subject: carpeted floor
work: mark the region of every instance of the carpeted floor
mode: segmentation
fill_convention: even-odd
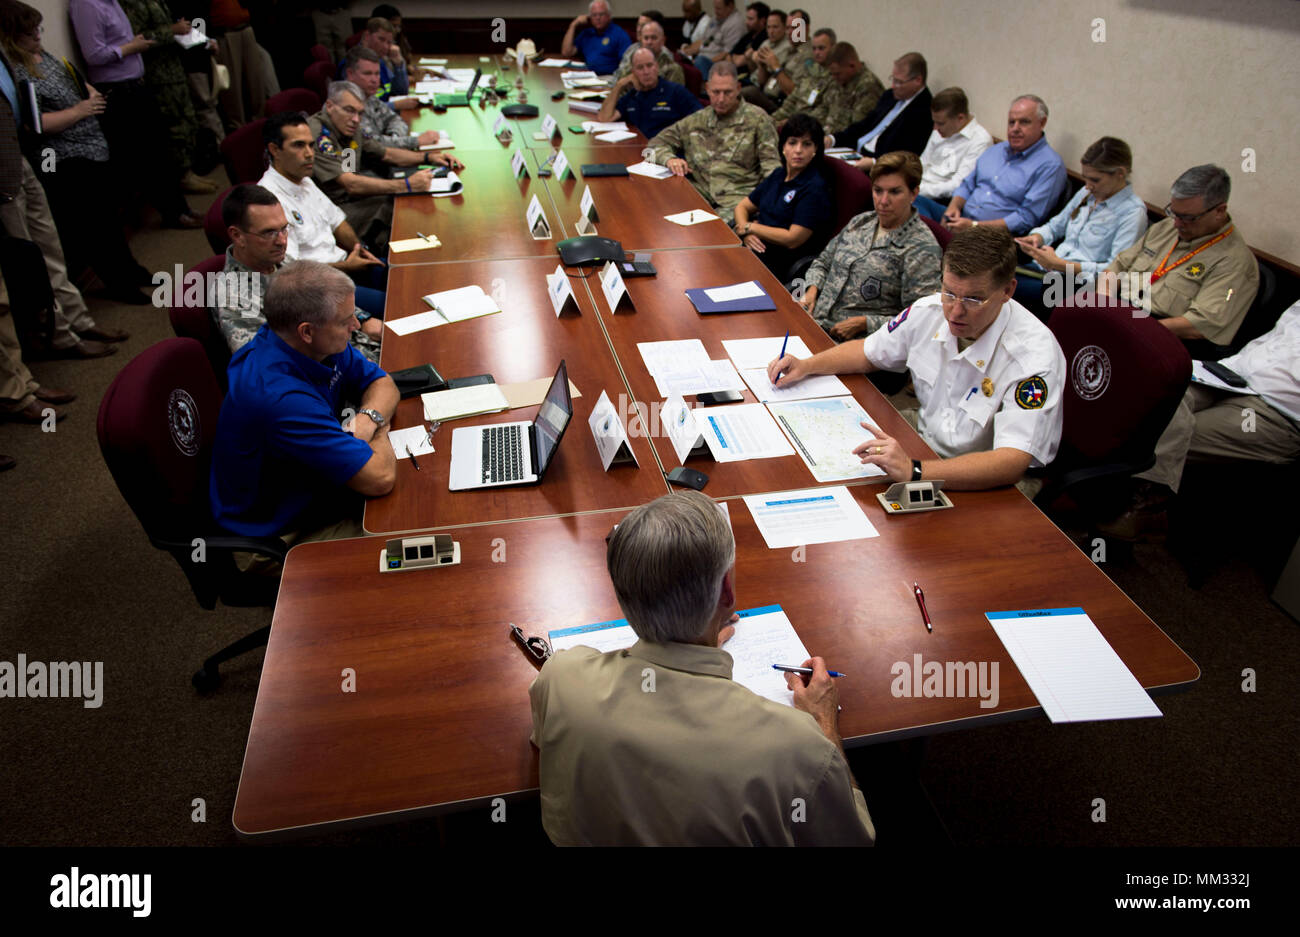
[[[0,451],[18,459],[18,468],[0,476],[4,513],[0,557],[11,578],[0,604],[0,660],[103,660],[105,691],[102,708],[86,709],[76,700],[0,699],[0,845],[237,844],[230,817],[262,661],[261,650],[223,667],[224,681],[216,695],[198,697],[189,676],[206,654],[270,621],[270,610],[200,609],[172,558],[150,547],[101,462],[93,426],[99,398],[116,372],[130,357],[171,334],[165,310],[114,305],[89,294],[93,313],[102,324],[132,331],[117,355],[96,361],[37,363],[32,368],[41,382],[81,394],[54,433],[0,423]],[[1234,546],[1200,591],[1187,589],[1185,574],[1164,546],[1142,546],[1102,567],[1200,665],[1203,676],[1190,691],[1157,698],[1164,719],[1054,726],[1043,719],[940,735],[926,743],[868,749],[852,754],[885,844],[929,842],[969,845],[1105,845],[1294,844],[1300,840],[1300,812],[1294,795],[1300,653],[1296,622],[1270,603],[1259,557]],[[544,845],[535,801],[511,805],[507,824],[491,823],[486,810],[309,842],[387,844]],[[135,256],[152,271],[196,262],[210,254],[203,233],[149,228],[132,239]],[[1256,672],[1257,691],[1242,692],[1243,670]],[[195,797],[205,802],[206,822],[193,822]],[[1104,800],[1105,822],[1094,822],[1097,798]],[[205,210],[211,198],[190,198],[195,210]],[[221,169],[208,178],[225,186]]]

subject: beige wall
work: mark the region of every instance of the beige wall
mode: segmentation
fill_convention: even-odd
[[[1049,139],[1073,170],[1086,146],[1102,134],[1127,139],[1135,153],[1135,188],[1147,201],[1164,205],[1172,178],[1191,165],[1213,161],[1228,169],[1233,179],[1232,212],[1250,244],[1300,264],[1300,217],[1295,155],[1300,148],[1300,6],[1295,0],[1092,0],[1085,4],[1063,0],[916,0],[902,5],[858,0],[804,0],[816,26],[830,25],[855,45],[876,74],[887,78],[893,58],[907,50],[921,51],[930,62],[932,91],[957,83],[967,91],[977,116],[995,135],[1005,136],[1005,106],[1015,94],[1028,91],[1041,95],[1050,106]],[[517,15],[570,17],[586,7],[582,0],[501,0],[495,4],[401,0],[396,5],[409,17],[476,17]],[[64,2],[34,2],[46,15],[46,48],[61,55],[73,48]],[[653,5],[671,15],[680,15],[680,0],[618,0],[613,9],[621,18]],[[1105,20],[1105,42],[1094,42],[1094,19]],[[1254,150],[1255,172],[1243,169],[1245,149]],[[354,14],[363,14],[374,6],[369,1],[353,4]],[[877,10],[886,18],[867,26]]]
[[[1300,137],[1300,4],[1291,0],[1092,0],[1088,3],[1016,0],[916,0],[905,4],[862,3],[858,0],[807,0],[814,26],[831,25],[843,39],[853,42],[874,72],[887,79],[894,58],[906,51],[922,51],[930,65],[931,90],[957,84],[965,89],[980,120],[995,136],[1004,137],[1006,106],[1017,93],[1035,92],[1049,104],[1048,138],[1074,171],[1083,150],[1100,135],[1125,138],[1135,153],[1135,189],[1147,201],[1163,206],[1173,177],[1194,164],[1213,162],[1225,167],[1233,177],[1232,214],[1251,245],[1300,264],[1300,231],[1296,155]],[[876,20],[869,29],[861,11],[888,10],[888,25]],[[1105,43],[1093,42],[1095,18],[1105,20]],[[1254,150],[1255,172],[1244,171],[1242,151]]]

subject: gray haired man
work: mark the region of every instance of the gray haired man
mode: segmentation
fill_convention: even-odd
[[[871,845],[875,838],[873,822],[845,759],[837,726],[837,691],[821,657],[803,663],[814,670],[809,680],[789,674],[794,709],[765,699],[732,681],[732,658],[722,647],[734,632],[735,588],[735,544],[728,521],[709,498],[697,492],[676,492],[633,510],[608,537],[607,566],[620,607],[640,641],[627,649],[603,653],[582,646],[559,652],[548,661],[530,688],[535,743],[540,750],[542,824],[555,844]],[[647,691],[647,673],[653,674],[653,692]]]

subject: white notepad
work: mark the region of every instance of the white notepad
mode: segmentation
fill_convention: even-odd
[[[1081,607],[985,613],[987,618],[1052,723],[1161,716],[1160,710]]]
[[[509,402],[501,390],[496,384],[481,384],[466,387],[421,394],[425,419],[429,421],[443,421],[506,410]]]

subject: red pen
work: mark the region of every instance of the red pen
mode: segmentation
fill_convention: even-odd
[[[914,582],[914,594],[918,605],[922,614],[924,623],[928,632],[933,632],[932,624],[925,605],[924,595],[922,590],[918,583]]]

